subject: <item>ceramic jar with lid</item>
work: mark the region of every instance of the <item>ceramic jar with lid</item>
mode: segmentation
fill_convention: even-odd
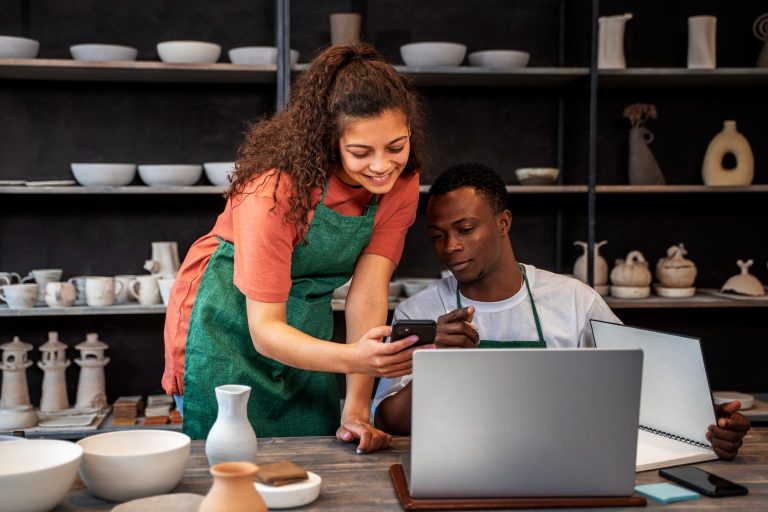
[[[637,298],[644,298],[650,295],[650,285],[652,278],[651,273],[648,267],[648,262],[640,251],[635,250],[629,252],[625,259],[617,259],[615,265],[610,274],[612,286],[610,291],[611,295],[620,298],[632,299]]]
[[[685,258],[687,251],[682,243],[672,246],[667,249],[667,256],[658,261],[655,271],[656,277],[659,283],[653,286],[657,294],[664,297],[690,297],[696,292],[693,286],[697,273],[697,269],[694,263],[690,260]]]

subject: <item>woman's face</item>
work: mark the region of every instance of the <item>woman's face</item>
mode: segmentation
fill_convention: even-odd
[[[347,122],[339,141],[339,150],[341,158],[341,168],[336,174],[344,183],[355,186],[360,185],[375,194],[384,194],[390,191],[408,161],[410,149],[408,126],[403,113],[398,110],[386,110],[375,117],[354,119]]]

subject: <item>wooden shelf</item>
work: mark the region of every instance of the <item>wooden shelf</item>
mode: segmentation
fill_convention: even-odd
[[[506,188],[507,192],[511,194],[571,194],[586,193],[588,189],[586,185],[546,185],[534,186],[512,185],[507,185]],[[420,185],[419,189],[421,193],[428,193],[431,185]]]
[[[122,82],[211,83],[258,84],[276,84],[276,67],[272,65],[237,65],[226,63],[202,64],[171,64],[155,61],[121,61],[87,62],[68,59],[0,59],[0,79],[56,81],[99,81]]]
[[[112,194],[127,195],[204,195],[209,194],[222,195],[227,188],[221,187],[204,185],[196,186],[164,186],[152,187],[140,185],[134,186],[106,187],[87,187],[75,185],[76,186],[57,186],[43,187],[35,186],[31,187],[25,186],[0,186],[0,194],[26,194],[30,195],[53,194],[62,194],[85,195],[89,194],[100,195]]]
[[[761,184],[746,186],[717,186],[695,185],[597,185],[595,191],[600,194],[707,194],[738,193],[764,193],[768,192],[768,185]]]
[[[613,309],[649,309],[692,308],[768,308],[768,297],[751,299],[747,298],[733,299],[716,296],[717,289],[699,289],[693,297],[687,298],[666,298],[653,295],[644,299],[621,299],[613,297],[605,297],[606,303]]]
[[[760,68],[719,68],[711,70],[695,70],[683,68],[629,68],[622,70],[600,70],[598,77],[598,87],[630,87],[634,88],[647,87],[720,87],[724,86],[735,87],[752,86],[761,87],[768,86],[768,69]]]
[[[41,306],[30,309],[11,309],[4,305],[0,306],[0,317],[26,317],[49,316],[79,316],[102,315],[125,315],[148,314],[165,314],[166,309],[165,305],[160,304],[147,306],[136,304],[126,304],[101,307],[77,306],[62,308],[52,308],[45,306]]]

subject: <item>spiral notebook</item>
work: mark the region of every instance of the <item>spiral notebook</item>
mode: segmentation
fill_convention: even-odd
[[[715,423],[714,409],[700,342],[697,338],[599,321],[590,320],[596,345],[600,349],[638,348],[643,350],[644,356],[636,468],[637,472],[718,459],[705,436],[708,426]]]

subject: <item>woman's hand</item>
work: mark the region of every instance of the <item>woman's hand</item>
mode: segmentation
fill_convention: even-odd
[[[353,351],[353,366],[350,373],[361,373],[376,377],[396,378],[411,373],[413,348],[409,348],[418,340],[418,336],[410,336],[401,340],[395,340],[390,343],[383,343],[382,339],[390,335],[391,329],[388,325],[371,329],[356,343],[347,346]],[[418,348],[434,348],[434,345],[425,345]]]
[[[350,443],[359,440],[357,448],[357,453],[370,453],[388,447],[392,441],[392,436],[374,427],[368,423],[361,420],[351,419],[342,419],[342,423],[336,433],[336,437],[341,441]]]

